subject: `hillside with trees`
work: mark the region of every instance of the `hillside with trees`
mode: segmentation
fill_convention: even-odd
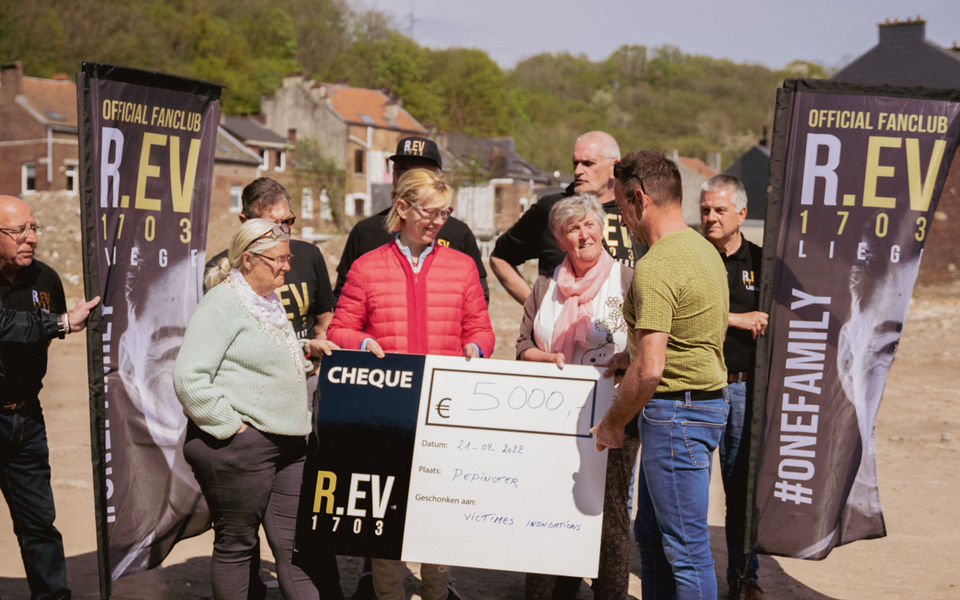
[[[533,55],[505,72],[482,50],[460,48],[434,49],[423,47],[396,29],[386,15],[376,11],[355,11],[343,0],[281,0],[272,4],[254,0],[149,0],[114,2],[76,0],[67,7],[57,0],[0,0],[0,61],[22,60],[27,74],[48,77],[59,72],[76,73],[82,61],[107,62],[208,80],[226,85],[222,106],[228,114],[256,114],[261,96],[272,92],[286,73],[299,72],[319,80],[384,89],[424,124],[439,130],[477,136],[514,136],[517,151],[543,170],[569,170],[569,144],[579,132],[602,128],[613,134],[625,149],[652,147],[701,158],[717,150],[725,167],[759,139],[762,128],[772,122],[776,86],[786,77],[824,77],[823,67],[798,61],[781,70],[684,53],[681,49],[668,46],[649,48],[641,43],[625,45],[600,62],[568,54]]]

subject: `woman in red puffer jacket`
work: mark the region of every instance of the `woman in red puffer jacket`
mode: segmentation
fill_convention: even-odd
[[[386,229],[396,234],[394,241],[368,252],[354,262],[349,272],[327,333],[329,339],[345,349],[366,349],[382,359],[385,352],[420,354],[461,355],[468,357],[487,357],[492,354],[495,340],[475,263],[468,255],[435,243],[436,234],[452,212],[453,189],[441,177],[426,169],[413,169],[403,174],[397,184],[394,203],[386,219]],[[373,559],[374,588],[378,599],[403,598],[404,569],[400,561]],[[421,568],[421,597],[425,600],[447,599],[448,567],[423,564]]]
[[[490,356],[493,350],[494,337],[475,264],[466,254],[434,243],[435,236],[452,211],[453,190],[438,176],[426,169],[413,169],[404,174],[398,182],[395,201],[386,221],[387,229],[397,234],[395,240],[362,256],[351,266],[327,336],[344,349],[367,349],[379,357],[385,352],[477,356]]]

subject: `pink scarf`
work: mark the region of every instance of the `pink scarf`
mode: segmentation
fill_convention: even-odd
[[[556,274],[556,281],[560,300],[563,306],[553,328],[551,347],[552,352],[561,352],[567,361],[573,361],[573,355],[576,342],[585,342],[593,321],[592,301],[602,286],[607,280],[615,260],[604,250],[598,262],[581,277],[577,278],[573,270],[569,256],[565,257]]]

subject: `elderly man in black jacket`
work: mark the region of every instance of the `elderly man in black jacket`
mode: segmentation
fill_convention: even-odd
[[[65,561],[61,536],[53,524],[55,513],[50,478],[47,441],[43,416],[38,397],[47,363],[47,350],[50,339],[84,329],[88,313],[99,301],[99,296],[87,302],[81,301],[70,312],[66,312],[63,290],[59,277],[50,267],[34,259],[39,228],[29,207],[18,198],[0,195],[0,344],[0,487],[8,505],[21,552],[32,598],[70,598],[70,591],[67,587]]]

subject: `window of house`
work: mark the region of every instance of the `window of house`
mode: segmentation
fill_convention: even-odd
[[[496,186],[494,193],[494,214],[499,215],[503,213],[504,191],[501,186]]]
[[[31,162],[22,164],[22,183],[21,188],[23,192],[34,191],[36,190],[36,164]]]
[[[237,184],[232,184],[230,190],[230,212],[239,213],[242,209],[242,186]]]
[[[365,198],[361,196],[353,198],[354,206],[354,215],[361,216],[365,214],[364,208],[365,206]]]
[[[261,160],[261,169],[265,170],[269,168],[269,152],[265,149],[259,149],[259,153]]]
[[[308,188],[303,188],[301,192],[301,206],[302,218],[305,220],[313,218],[314,209],[312,189]]]
[[[354,151],[354,174],[364,174],[364,162],[365,164],[364,155],[364,151],[360,149]]]
[[[275,170],[278,171],[285,171],[285,150],[277,150],[277,156]]]
[[[65,164],[65,174],[66,180],[65,189],[69,192],[78,192],[78,165],[74,164]]]

